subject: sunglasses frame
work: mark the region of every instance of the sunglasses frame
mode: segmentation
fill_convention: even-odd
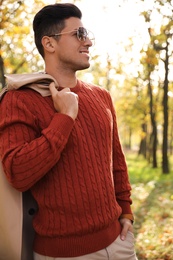
[[[78,29],[66,32],[59,33],[55,34],[49,35],[49,37],[54,37],[63,35],[73,33],[71,32],[76,32],[77,39],[81,42],[85,42],[87,38],[92,41],[94,41],[95,40],[94,35],[92,32],[83,27],[79,27]],[[93,37],[88,37],[90,33],[91,35],[92,33]]]

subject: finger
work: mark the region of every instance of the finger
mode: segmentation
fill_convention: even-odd
[[[123,227],[123,228],[120,235],[121,240],[124,241],[126,238],[128,230],[126,227]]]
[[[67,88],[64,88],[60,91],[65,92],[71,92],[70,88],[66,87]]]
[[[53,82],[51,82],[49,86],[50,91],[52,95],[55,95],[57,92],[57,88],[56,90],[55,83]]]

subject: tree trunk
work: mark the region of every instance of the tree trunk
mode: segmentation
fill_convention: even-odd
[[[165,49],[166,51],[166,58],[164,62],[165,66],[165,75],[164,86],[163,103],[163,115],[164,119],[163,128],[163,136],[162,153],[162,170],[163,174],[169,173],[169,169],[168,154],[168,67],[169,61],[168,50],[168,46],[169,44],[167,40],[167,44]]]
[[[152,87],[150,82],[149,80],[148,89],[149,97],[150,101],[149,102],[150,112],[151,124],[152,128],[152,132],[150,138],[150,145],[151,149],[150,150],[152,157],[152,166],[153,168],[157,168],[157,126],[155,118],[155,115],[156,113],[153,108],[153,98]]]
[[[147,126],[144,122],[141,127],[142,127],[142,132],[144,133],[144,137],[141,138],[140,146],[139,149],[138,153],[139,155],[143,155],[145,159],[147,155],[147,143],[146,139],[147,133]]]
[[[170,135],[170,140],[169,144],[170,150],[170,155],[172,155],[173,153],[173,111],[170,111],[171,113],[170,112],[171,116],[171,120],[170,124],[171,122]]]
[[[4,70],[4,64],[1,54],[0,57],[0,83],[2,84],[2,88],[5,87],[5,83]]]

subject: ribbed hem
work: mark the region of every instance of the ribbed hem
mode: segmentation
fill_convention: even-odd
[[[98,251],[108,246],[109,245],[117,238],[121,231],[121,226],[118,220],[116,220],[112,225],[107,228],[103,230],[98,231],[97,233],[87,234],[83,236],[69,237],[53,238],[39,236],[37,233],[34,243],[34,251],[39,254],[52,257],[75,257],[80,256]]]
[[[130,200],[128,203],[128,201],[124,201],[120,200],[122,201],[117,200],[117,201],[120,206],[122,210],[122,213],[120,214],[129,214],[133,215],[130,205],[131,205],[131,204]]]

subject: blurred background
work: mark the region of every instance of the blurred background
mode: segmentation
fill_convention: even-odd
[[[78,72],[78,77],[82,80],[96,84],[110,91],[116,110],[120,136],[128,166],[130,179],[132,186],[133,209],[135,216],[134,228],[136,239],[136,249],[139,260],[152,259],[163,260],[173,260],[173,18],[173,1],[169,0],[87,0],[69,1],[23,0],[19,1],[9,0],[0,0],[0,89],[6,85],[5,74],[12,73],[27,73],[44,71],[43,61],[36,49],[33,38],[32,23],[34,15],[45,5],[61,2],[75,3],[81,10],[83,14],[83,25],[95,34],[95,44],[91,49],[91,65],[89,69]]]

